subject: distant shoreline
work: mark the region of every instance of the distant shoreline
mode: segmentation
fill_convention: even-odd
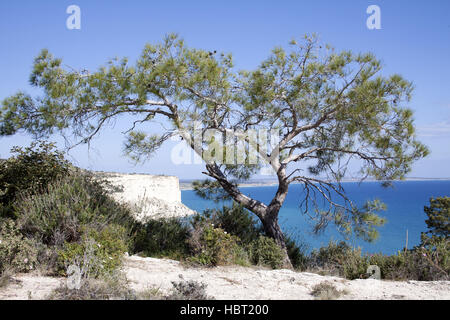
[[[279,183],[275,181],[270,182],[253,182],[243,183],[238,185],[239,188],[258,187],[266,187],[275,186]],[[405,182],[418,181],[416,182],[423,181],[450,181],[450,178],[408,178],[404,180],[393,180],[393,182]],[[189,190],[193,190],[192,183],[186,182],[180,182],[180,190],[185,191]],[[359,183],[359,180],[353,180],[347,179],[349,180],[342,180],[341,183]],[[378,180],[366,180],[362,182],[383,182]],[[300,182],[295,182],[291,184],[300,184]]]

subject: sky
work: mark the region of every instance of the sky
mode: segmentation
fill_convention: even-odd
[[[20,90],[36,95],[41,92],[30,86],[28,81],[34,58],[44,47],[72,68],[95,70],[114,57],[128,57],[130,62],[136,61],[146,43],[156,43],[169,33],[175,32],[185,39],[188,46],[233,54],[236,68],[251,70],[267,57],[275,46],[285,46],[292,38],[299,38],[306,34],[317,33],[321,41],[333,45],[336,49],[357,52],[372,52],[383,62],[383,75],[397,73],[413,82],[415,88],[410,106],[413,111],[419,140],[430,148],[432,154],[414,164],[410,177],[426,177],[435,178],[450,177],[450,0],[414,1],[399,0],[283,1],[233,1],[145,1],[83,0],[27,1],[0,1],[0,101]],[[173,164],[173,151],[179,142],[169,141],[150,159],[144,163],[136,164],[123,155],[124,132],[129,124],[124,118],[103,131],[90,147],[82,146],[71,150],[68,158],[78,166],[93,170],[175,175],[183,179],[200,178],[203,165]],[[32,140],[28,135],[19,134],[9,137],[0,137],[0,158],[8,158],[11,146],[28,146]],[[67,29],[66,22],[70,15],[66,11],[70,5],[77,5],[81,11],[81,29]],[[366,11],[371,4],[380,7],[381,29],[368,29],[366,23],[370,15]],[[50,138],[63,148],[63,139],[55,135]]]

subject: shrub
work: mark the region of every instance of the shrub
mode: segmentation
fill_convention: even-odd
[[[23,237],[17,229],[14,221],[10,219],[0,221],[0,274],[6,271],[17,272],[26,272],[35,268],[37,261],[37,251],[35,243],[31,240]]]
[[[308,257],[305,252],[306,251],[305,246],[300,247],[297,244],[291,237],[285,235],[285,239],[287,251],[288,255],[294,269],[302,271],[306,270],[308,262]]]
[[[9,268],[3,269],[5,270],[0,271],[0,289],[8,286],[12,279],[13,273]]]
[[[269,266],[274,269],[282,267],[283,262],[283,254],[282,250],[276,243],[273,239],[263,236],[259,236],[258,240],[255,240],[250,244],[249,249],[250,258],[251,262],[257,265]]]
[[[69,266],[72,265],[79,267],[84,278],[97,278],[108,274],[112,274],[121,264],[123,256],[127,249],[126,241],[127,239],[126,229],[121,226],[111,224],[104,228],[100,231],[92,229],[88,229],[84,231],[81,242],[70,243],[66,242],[63,249],[58,252],[58,258],[60,272],[64,274]]]
[[[174,288],[171,294],[166,298],[169,300],[212,300],[212,298],[207,296],[206,291],[207,284],[201,283],[194,281],[181,281],[179,282],[171,282]]]
[[[135,300],[136,296],[135,292],[129,288],[128,283],[124,275],[118,271],[114,273],[97,279],[91,278],[85,279],[80,287],[81,288],[68,288],[66,283],[62,283],[61,286],[54,290],[46,299],[61,300]]]
[[[252,216],[250,212],[241,206],[233,202],[232,207],[224,206],[220,209],[213,209],[205,210],[202,215],[197,215],[194,219],[193,226],[198,222],[210,223],[222,229],[228,233],[236,236],[240,239],[242,244],[246,245],[255,240],[263,233],[262,227]]]
[[[131,213],[127,207],[114,201],[108,194],[101,182],[97,180],[91,175],[77,172],[56,181],[49,185],[46,191],[40,194],[34,194],[27,191],[20,196],[20,201],[15,205],[20,229],[26,236],[40,238],[44,244],[53,246],[60,247],[66,242],[76,242],[80,240],[83,228],[88,227],[99,230],[112,223],[123,225],[127,228],[132,228],[133,220]]]
[[[342,276],[348,279],[355,279],[366,273],[369,264],[366,258],[362,256],[360,248],[356,249],[352,248],[346,243],[342,241],[338,243],[330,241],[327,247],[323,247],[318,250],[314,250],[311,254],[309,266],[314,269],[318,269],[337,275]]]
[[[148,220],[147,222],[139,224],[136,228],[136,232],[134,238],[132,252],[141,254],[146,256],[159,257],[166,257],[174,259],[180,259],[188,255],[189,249],[187,242],[189,235],[189,227],[179,219],[175,218],[170,218],[168,219]]]
[[[239,245],[239,238],[229,234],[221,228],[215,228],[213,225],[202,223],[196,225],[188,241],[189,245],[194,256],[189,258],[190,262],[197,264],[208,266],[226,265],[235,264],[245,264],[247,260],[244,250]]]
[[[57,179],[66,175],[69,171],[70,163],[64,159],[63,154],[55,149],[55,145],[51,143],[41,142],[33,142],[30,147],[23,149],[19,147],[14,147],[11,149],[12,157],[0,163],[0,217],[6,217],[15,218],[13,207],[19,193],[25,191],[35,194],[46,188],[48,184]]]
[[[422,247],[417,247],[413,249],[405,251],[399,251],[397,254],[388,256],[380,254],[373,255],[369,257],[369,264],[380,266],[381,275],[383,279],[396,280],[411,280],[426,281],[449,280],[449,274],[450,270],[448,248],[448,240],[441,239],[439,243],[435,242],[435,246],[433,250]]]
[[[311,296],[312,295],[318,300],[332,300],[337,299],[348,292],[344,290],[343,291],[339,291],[333,284],[326,281],[324,281],[314,286],[311,292]]]
[[[239,243],[242,248],[245,248],[244,251],[249,249],[254,241],[258,240],[260,236],[264,236],[265,234],[261,224],[257,220],[253,218],[251,213],[240,205],[234,202],[232,206],[224,206],[220,209],[209,209],[193,217],[192,224],[194,228],[198,224],[212,224],[217,227],[222,229],[232,235],[236,236],[240,239]],[[304,248],[300,248],[294,240],[288,236],[286,236],[286,244],[289,258],[295,269],[302,270],[306,268],[307,258]],[[240,264],[247,265],[248,263],[248,258],[244,258]]]
[[[430,199],[430,206],[423,209],[429,218],[425,221],[429,230],[421,235],[421,244],[409,250],[400,251],[395,255],[387,256],[379,254],[369,257],[369,263],[379,265],[382,277],[386,279],[397,280],[421,280],[425,281],[444,280],[449,280],[450,270],[450,242],[449,237],[450,231],[449,227],[450,209],[450,197],[444,197],[442,198]]]

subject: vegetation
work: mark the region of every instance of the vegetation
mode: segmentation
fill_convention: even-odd
[[[16,272],[26,272],[32,270],[37,266],[37,252],[35,244],[32,240],[23,237],[23,235],[18,230],[14,221],[9,219],[3,221],[0,225],[0,274],[9,269],[13,270]]]
[[[19,153],[4,162],[11,165],[1,168],[0,176],[6,180],[10,172],[20,172],[31,175],[17,180],[17,186],[23,185],[24,189],[20,190],[10,186],[14,196],[2,198],[3,209],[0,221],[0,286],[6,286],[15,273],[43,269],[49,274],[67,275],[68,266],[75,266],[80,272],[80,288],[71,290],[64,284],[53,293],[52,299],[209,299],[203,284],[188,282],[174,283],[173,291],[165,296],[153,289],[141,296],[129,288],[126,279],[120,269],[125,251],[146,256],[174,258],[191,264],[203,266],[232,265],[255,265],[277,268],[284,267],[284,250],[272,237],[268,237],[262,224],[243,206],[236,203],[229,207],[207,210],[203,213],[195,216],[188,222],[173,218],[140,222],[135,221],[129,208],[114,201],[109,195],[112,186],[99,179],[70,165],[50,144],[41,143],[37,148],[35,144],[26,149],[33,155],[32,160]],[[399,251],[396,255],[365,254],[343,242],[330,242],[328,246],[306,253],[302,245],[285,236],[288,256],[297,269],[341,276],[348,279],[367,278],[366,270],[369,265],[380,266],[382,279],[401,280],[449,280],[450,269],[449,256],[449,222],[450,197],[430,199],[430,205],[424,208],[427,215],[428,230],[422,234],[422,242],[413,249]],[[313,289],[312,294],[319,299],[334,299],[345,293],[327,284],[321,284]],[[25,164],[42,168],[43,172],[50,172],[51,179],[36,168],[21,169]]]
[[[26,191],[30,194],[35,194],[40,192],[46,188],[51,182],[66,175],[69,171],[70,165],[64,158],[63,154],[55,148],[54,144],[42,142],[34,142],[27,148],[13,147],[11,151],[12,156],[7,160],[0,162],[0,217],[4,217],[15,218],[13,206],[19,194]]]
[[[91,174],[82,171],[70,165],[61,152],[56,150],[52,144],[42,142],[23,149],[16,147],[12,149],[13,156],[0,166],[0,181],[6,188],[2,194],[9,196],[1,198],[3,211],[0,221],[0,273],[7,270],[11,272],[25,272],[39,268],[49,274],[64,273],[67,267],[73,263],[82,269],[85,277],[95,278],[114,271],[119,267],[124,253],[129,249],[132,240],[131,236],[135,223],[130,211],[126,206],[116,203],[108,194],[110,190],[108,185]]]
[[[438,198],[434,198],[430,199],[430,207],[424,207],[424,210],[428,217],[429,218],[425,221],[429,229],[426,233],[422,234],[423,242],[428,241],[427,236],[431,235],[432,240],[444,240],[450,238],[450,197],[442,197]]]
[[[125,228],[119,225],[115,225],[111,224],[99,231],[92,229],[84,231],[81,241],[75,242],[66,242],[61,250],[58,251],[59,268],[60,272],[64,274],[69,266],[72,265],[79,267],[82,272],[92,277],[96,278],[104,274],[109,274],[115,272],[121,264],[123,255],[127,250],[127,236]]]
[[[171,218],[167,219],[163,218],[155,220],[150,219],[144,223],[137,223],[133,242],[132,251],[145,256],[162,257],[180,260],[188,255],[189,249],[187,242],[189,235],[189,228],[187,224],[176,218]]]
[[[318,300],[332,300],[337,299],[343,295],[347,294],[347,291],[343,290],[344,291],[339,291],[334,285],[328,282],[324,281],[314,286],[311,292],[311,296],[312,295]]]
[[[303,183],[305,193],[301,203],[304,211],[311,214],[316,223],[315,231],[320,231],[330,222],[335,223],[345,235],[354,234],[370,241],[377,236],[376,228],[385,222],[376,213],[381,207],[375,202],[358,208],[347,196],[340,183],[350,163],[360,165],[361,177],[372,177],[381,181],[401,179],[410,171],[412,163],[428,154],[427,148],[416,139],[412,111],[406,107],[411,97],[413,85],[399,75],[381,76],[381,62],[371,54],[354,54],[348,51],[337,52],[332,47],[321,45],[313,35],[301,41],[292,41],[288,50],[278,47],[253,71],[235,70],[231,54],[189,48],[175,35],[170,35],[157,45],[147,44],[135,65],[130,65],[126,59],[110,61],[108,65],[94,72],[78,71],[65,65],[45,49],[36,57],[30,79],[31,85],[42,90],[42,94],[36,99],[22,91],[3,100],[0,115],[0,135],[12,135],[22,130],[37,136],[47,136],[56,132],[73,134],[79,143],[88,143],[109,122],[125,114],[133,116],[125,147],[126,153],[136,160],[145,159],[175,132],[206,162],[206,175],[214,180],[197,185],[204,195],[221,190],[229,197],[253,213],[260,221],[267,237],[271,238],[283,249],[283,265],[290,267],[285,237],[278,223],[278,215],[292,182]],[[278,178],[279,188],[269,204],[262,203],[243,194],[237,186],[237,181],[249,179],[263,164],[271,167]],[[160,118],[166,118],[170,124],[162,135],[150,135],[137,128]],[[264,140],[259,147],[249,137],[248,129],[277,133],[278,141],[270,146]],[[242,151],[236,151],[233,143],[215,149],[216,142],[225,140],[227,133],[244,145]],[[329,204],[328,210],[310,210],[321,199]],[[222,137],[217,139],[206,139],[208,130],[212,130]],[[309,174],[299,170],[298,163],[307,165]],[[200,131],[203,141],[195,141],[195,129]],[[196,123],[201,123],[201,128],[194,128]]]
[[[221,228],[217,228],[212,224],[203,223],[199,224],[196,224],[188,240],[189,245],[193,256],[188,259],[192,263],[206,266],[229,265],[237,264],[246,265],[247,263],[247,259],[246,254],[240,245],[239,246],[240,239],[236,236],[229,234]]]
[[[399,280],[418,280],[429,281],[450,279],[450,241],[448,235],[448,218],[450,203],[447,198],[430,199],[430,207],[425,207],[425,211],[428,217],[427,223],[429,230],[422,234],[422,240],[419,245],[409,250],[403,250],[393,255],[376,254],[372,255],[362,255],[361,250],[352,248],[343,242],[339,243],[330,242],[329,246],[313,251],[307,263],[307,268],[325,273],[336,274],[349,279],[361,278],[366,276],[365,271],[369,265],[376,265],[380,267],[382,279]]]
[[[18,223],[22,233],[29,237],[36,237],[42,240],[45,244],[59,247],[66,242],[75,242],[81,239],[86,227],[100,231],[110,224],[119,224],[131,229],[133,221],[132,216],[128,208],[115,202],[108,194],[107,190],[90,174],[74,172],[70,175],[54,182],[47,187],[45,191],[39,194],[34,194],[27,192],[22,193],[18,202],[14,205]]]
[[[283,264],[283,254],[282,250],[276,243],[273,239],[264,236],[260,236],[257,240],[252,241],[250,245],[250,254],[251,260],[255,265],[259,265],[268,266],[274,269],[280,268]]]
[[[348,279],[355,279],[366,273],[368,265],[364,258],[362,257],[360,249],[354,249],[344,242],[334,243],[336,242],[330,242],[327,247],[323,247],[312,252],[308,262],[308,268],[315,270],[318,270],[323,273],[333,275],[342,276]]]
[[[207,284],[199,283],[195,281],[180,281],[178,282],[171,282],[174,288],[171,294],[166,298],[169,300],[211,300],[213,299],[206,294],[206,290]]]
[[[88,278],[84,280],[79,288],[71,288],[67,287],[66,283],[61,284],[61,286],[53,291],[49,296],[48,299],[57,300],[136,300],[137,298],[136,293],[129,288],[127,280],[122,273],[116,271],[116,273],[103,276],[99,278]]]

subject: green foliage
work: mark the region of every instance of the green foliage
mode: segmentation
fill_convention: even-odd
[[[343,190],[311,176],[328,176],[339,182],[354,158],[360,168],[359,175],[385,181],[405,178],[414,162],[428,155],[427,147],[419,142],[415,133],[413,112],[407,107],[413,91],[413,84],[397,74],[386,76],[381,73],[382,67],[380,60],[370,53],[353,53],[347,50],[338,51],[329,46],[323,46],[314,35],[290,43],[288,47],[275,47],[267,58],[251,71],[234,69],[232,55],[190,48],[176,34],[170,34],[159,43],[146,45],[136,63],[130,64],[126,58],[112,60],[97,70],[89,72],[74,70],[46,50],[42,50],[35,59],[29,82],[43,92],[36,99],[22,91],[3,100],[0,112],[0,135],[10,135],[23,131],[39,136],[48,136],[56,132],[73,134],[81,142],[88,143],[109,122],[127,114],[133,117],[124,151],[135,160],[143,159],[156,150],[176,131],[199,153],[209,148],[210,143],[193,143],[188,136],[194,133],[194,123],[200,122],[205,129],[218,129],[223,132],[252,129],[276,130],[284,138],[279,147],[259,153],[259,159],[274,166],[280,181],[287,185],[294,181],[305,183],[309,197],[315,194],[322,195],[330,205],[329,212],[321,213],[323,225],[332,220],[348,234],[351,230],[368,241],[377,236],[374,226],[382,225],[383,220],[373,214],[372,206],[356,210]],[[247,161],[251,145],[246,139],[242,153],[246,161],[242,164],[232,164],[216,159],[218,169],[209,173],[217,182],[226,183],[229,195],[237,195],[236,180],[247,179],[257,172],[261,163],[251,164]],[[158,120],[158,115],[169,120],[168,128],[157,137],[136,128]],[[309,175],[299,174],[296,169],[287,177],[285,169],[291,164],[307,161]],[[217,183],[207,183],[198,187],[214,187],[209,196],[223,196]],[[247,198],[239,197],[248,208],[251,202],[260,213],[268,208]],[[327,196],[337,190],[342,201],[331,200]],[[321,203],[309,198],[303,203]]]
[[[275,269],[280,268],[283,264],[283,259],[284,255],[281,249],[275,242],[273,239],[263,236],[259,236],[259,238],[255,240],[250,244],[249,249],[249,253],[251,262],[257,265],[267,266]]]
[[[207,209],[204,212],[193,217],[192,222],[194,227],[199,224],[211,224],[218,228],[221,228],[229,234],[239,238],[239,244],[244,250],[249,251],[252,246],[260,237],[265,235],[262,226],[258,221],[254,219],[250,212],[241,206],[234,202],[233,201],[232,207],[224,206],[220,209]],[[307,258],[304,252],[292,238],[286,236],[286,243],[288,254],[292,264],[295,269],[304,269]]]
[[[450,238],[450,197],[441,197],[439,198],[431,198],[429,207],[425,206],[424,210],[428,217],[429,218],[425,221],[427,225],[429,230],[427,233],[433,238],[438,237],[442,239],[446,239]]]
[[[242,244],[248,244],[252,241],[258,238],[263,231],[261,225],[254,219],[249,211],[233,201],[232,207],[224,206],[220,209],[207,209],[200,215],[194,216],[193,221],[194,226],[199,221],[210,223],[232,235],[239,237]]]
[[[16,213],[20,229],[26,236],[40,238],[44,244],[60,247],[64,242],[76,242],[80,240],[83,228],[87,226],[100,230],[105,226],[112,223],[120,224],[130,229],[134,220],[128,208],[115,202],[108,194],[102,183],[89,174],[73,173],[50,184],[46,190],[39,194],[24,192],[15,206]]]
[[[3,220],[0,220],[0,274],[6,271],[19,272],[28,272],[37,266],[37,256],[38,254],[36,244],[31,240],[23,237],[21,233],[18,230],[14,221],[10,219]]]
[[[352,212],[351,219],[344,219],[340,212],[335,215],[335,224],[344,234],[349,235],[352,233],[357,237],[361,238],[366,241],[371,242],[375,241],[378,238],[379,234],[377,227],[383,226],[386,222],[386,219],[379,216],[377,212],[386,210],[386,205],[379,200],[375,200],[373,201],[367,201],[361,209],[354,208]]]
[[[449,241],[444,239],[439,239],[434,242],[433,246],[425,247],[419,247],[409,250],[400,251],[395,255],[372,254],[361,255],[361,249],[353,249],[347,244],[343,242],[336,243],[331,241],[328,246],[313,251],[307,261],[307,269],[313,271],[327,274],[331,274],[344,277],[351,280],[354,279],[368,277],[367,271],[368,265],[377,265],[380,269],[382,279],[402,281],[407,280],[432,281],[439,280],[449,280],[450,266]]]
[[[353,279],[360,278],[361,275],[365,274],[368,266],[369,265],[366,258],[362,256],[360,248],[356,249],[352,248],[346,243],[342,241],[338,243],[330,241],[327,247],[322,247],[318,250],[314,250],[312,251],[309,263],[312,269],[320,270],[324,272],[341,276],[351,280]]]
[[[135,224],[131,212],[126,206],[116,203],[109,195],[111,188],[106,182],[71,166],[69,162],[65,161],[62,152],[56,151],[53,144],[42,142],[23,149],[17,147],[12,150],[16,155],[2,163],[0,179],[4,186],[8,184],[7,192],[1,194],[8,207],[9,215],[14,216],[15,222],[8,220],[2,221],[2,243],[1,260],[5,267],[20,271],[25,271],[31,268],[45,268],[51,273],[57,269],[61,270],[69,260],[76,260],[90,252],[90,272],[109,271],[118,267],[121,256],[129,244],[129,235]],[[101,246],[93,248],[94,244]]]
[[[187,240],[189,237],[189,227],[179,219],[175,218],[170,218],[168,219],[161,219],[155,220],[151,219],[143,223],[137,224],[135,232],[132,251],[135,253],[142,254],[146,256],[157,257],[166,257],[174,259],[181,259],[188,254],[189,248],[187,244]]]
[[[82,237],[79,242],[66,242],[63,248],[58,251],[58,258],[60,272],[64,274],[68,266],[73,265],[78,266],[82,272],[83,276],[87,278],[91,277],[96,278],[113,273],[121,265],[123,256],[127,249],[127,233],[125,228],[118,225],[111,224],[99,231],[92,229],[84,229]]]
[[[230,196],[220,185],[218,181],[214,181],[209,179],[203,180],[196,180],[192,182],[192,186],[195,193],[200,197],[207,200],[211,200],[217,203],[223,201],[230,200]]]
[[[296,242],[295,240],[288,236],[285,236],[285,239],[287,251],[288,255],[294,269],[297,270],[304,271],[306,268],[308,260],[308,256],[307,256],[305,251],[306,251],[304,246],[300,247]]]
[[[240,240],[237,236],[231,235],[222,229],[218,228],[211,224],[203,223],[199,223],[194,228],[188,241],[193,256],[188,259],[191,263],[207,266],[227,265],[236,264],[246,264],[246,254],[242,247],[238,246]]]
[[[418,247],[414,249],[405,251],[400,251],[396,254],[387,256],[380,254],[372,255],[367,258],[370,264],[379,266],[381,271],[381,275],[383,279],[396,280],[400,281],[405,280],[433,281],[438,280],[446,280],[450,279],[450,267],[449,240],[441,240],[436,241],[434,249],[427,249],[423,247]]]
[[[21,192],[27,192],[31,194],[37,194],[43,190],[52,182],[68,174],[70,165],[64,158],[63,154],[56,149],[54,144],[41,141],[42,142],[33,142],[30,146],[25,148],[15,147],[11,149],[12,156],[8,159],[0,163],[0,217],[15,217],[13,207],[14,203]]]

